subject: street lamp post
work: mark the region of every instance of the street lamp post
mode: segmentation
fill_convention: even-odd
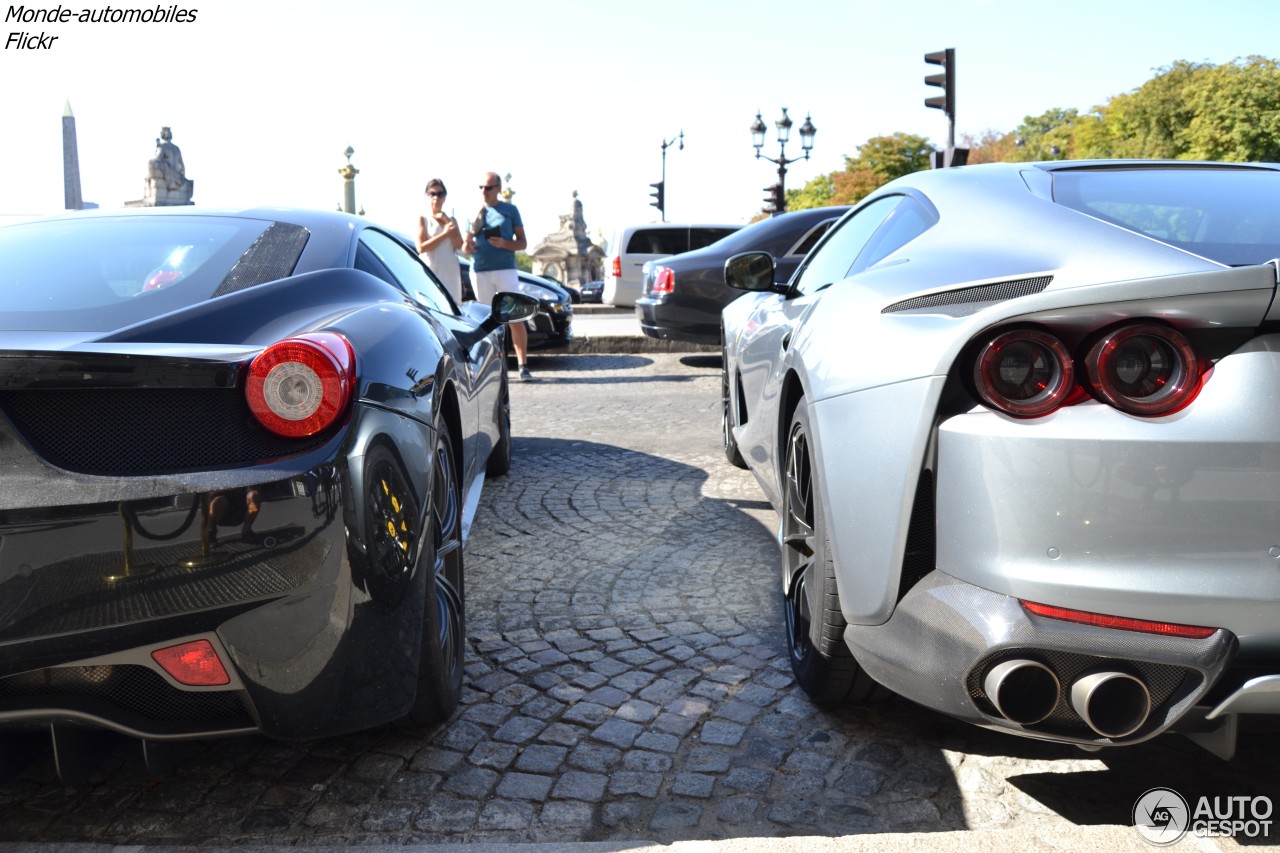
[[[674,137],[670,140],[664,139],[661,146],[662,160],[662,174],[661,181],[656,196],[659,202],[656,206],[660,209],[661,221],[665,222],[665,167],[667,148],[674,144],[678,141],[678,150],[683,150],[683,130],[681,129],[677,137]]]
[[[788,159],[785,155],[785,146],[788,141],[793,123],[787,113],[787,109],[783,107],[781,118],[775,122],[780,150],[779,156],[775,158],[763,157],[762,149],[767,128],[763,121],[759,110],[750,129],[757,160],[762,158],[778,165],[778,182],[773,192],[773,214],[782,213],[786,211],[785,188],[786,166],[801,159],[808,159],[812,148],[816,129],[808,114],[799,131],[804,156]]]

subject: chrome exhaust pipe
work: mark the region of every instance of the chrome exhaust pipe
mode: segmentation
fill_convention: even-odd
[[[1095,733],[1110,738],[1121,738],[1132,734],[1142,727],[1151,712],[1151,698],[1148,688],[1139,678],[1127,673],[1115,671],[1095,671],[1082,676],[1073,683],[1070,690],[1070,702],[1074,710]]]
[[[1022,725],[1031,725],[1042,721],[1051,714],[1060,697],[1061,687],[1057,676],[1046,666],[1036,661],[1023,659],[1010,659],[1002,662],[991,669],[986,676],[983,683],[985,693],[1001,715],[1010,721]]]

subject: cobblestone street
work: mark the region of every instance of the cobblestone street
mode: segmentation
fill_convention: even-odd
[[[651,840],[1018,829],[1031,845],[1085,825],[1129,826],[1134,801],[1150,787],[1173,787],[1185,797],[1265,794],[1278,801],[1275,736],[1246,736],[1239,757],[1227,764],[1177,736],[1125,750],[1094,753],[997,734],[960,724],[893,697],[865,708],[819,710],[793,683],[783,639],[773,515],[750,474],[725,463],[719,441],[720,364],[715,355],[555,355],[532,359],[537,383],[513,383],[514,460],[509,476],[487,483],[466,554],[469,657],[462,709],[450,725],[434,729],[389,728],[311,743],[280,743],[253,738],[196,745],[170,777],[149,779],[135,747],[121,748],[89,788],[75,792],[59,785],[47,754],[0,788],[0,841],[208,845]]]

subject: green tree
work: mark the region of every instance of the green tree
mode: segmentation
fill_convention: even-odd
[[[799,189],[787,189],[786,194],[787,210],[800,210],[828,206],[832,204],[831,198],[834,190],[831,174],[823,174],[812,179]]]
[[[516,254],[516,265],[518,270],[528,273],[532,273],[532,261],[529,255],[522,251],[518,251]]]
[[[1182,137],[1185,146],[1180,155],[1190,159],[1240,162],[1280,160],[1280,67],[1275,60],[1253,56],[1227,64],[1199,69],[1183,91],[1190,103],[1192,117]]]

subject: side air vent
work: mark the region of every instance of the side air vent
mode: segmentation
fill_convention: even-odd
[[[882,314],[924,309],[944,309],[941,313],[957,316],[964,316],[974,312],[984,303],[993,303],[1042,292],[1052,282],[1052,276],[1033,277],[947,291],[909,299],[894,303],[882,309]]]

